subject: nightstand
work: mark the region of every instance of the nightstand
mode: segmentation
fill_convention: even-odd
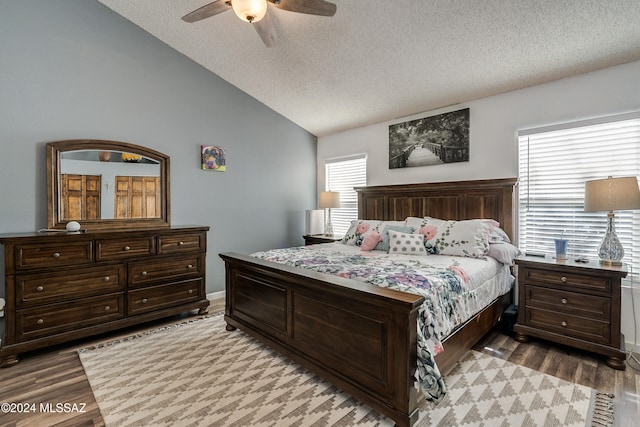
[[[597,262],[577,263],[572,260],[558,261],[550,257],[543,257],[524,256],[517,259],[519,300],[518,321],[514,326],[515,340],[526,343],[530,336],[540,338],[607,356],[606,364],[615,369],[625,370],[625,354],[622,348],[624,340],[620,331],[621,315],[621,279],[627,276],[625,267],[612,267],[601,265]]]
[[[315,234],[317,235],[304,235],[303,237],[305,241],[305,245],[319,244],[324,243],[329,243],[339,241],[344,237],[335,235]]]

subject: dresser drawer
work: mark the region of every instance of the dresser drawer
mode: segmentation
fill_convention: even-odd
[[[52,304],[37,308],[24,309],[16,311],[16,335],[18,341],[24,341],[75,330],[123,318],[124,314],[124,293],[119,293],[102,296],[88,298],[60,304]]]
[[[592,319],[608,322],[611,315],[611,302],[610,298],[565,291],[528,285],[525,288],[526,296],[525,303],[527,307],[540,308],[585,317]]]
[[[123,259],[142,256],[149,256],[155,254],[155,238],[152,236],[144,238],[136,238],[113,240],[96,240],[97,249],[96,252],[96,257],[98,261],[109,260]]]
[[[128,292],[128,315],[133,315],[140,314],[189,302],[199,300],[205,298],[202,293],[203,285],[202,279],[195,279],[181,282],[132,290]]]
[[[163,281],[165,283],[168,281],[176,281],[191,278],[199,278],[203,276],[204,270],[204,255],[193,255],[191,256],[184,256],[154,261],[135,263],[130,263],[128,268],[129,286],[131,288],[146,286],[155,282]]]
[[[160,235],[158,238],[158,254],[169,254],[189,252],[199,252],[205,250],[205,241],[206,235],[203,233],[190,233],[192,234],[169,235]]]
[[[607,345],[611,343],[611,327],[610,323],[563,313],[550,311],[536,308],[526,307],[525,309],[526,325],[543,330],[557,333],[566,336],[584,339],[596,343]]]
[[[55,303],[78,298],[115,292],[124,291],[125,277],[125,269],[123,265],[114,265],[112,266],[65,270],[60,272],[23,275],[16,275],[16,304],[18,308],[48,303]]]
[[[611,292],[611,282],[607,277],[597,276],[567,272],[553,271],[549,270],[525,268],[523,272],[525,283],[544,285],[559,289],[571,291],[575,290],[588,292],[608,296]]]
[[[16,245],[15,251],[16,269],[65,266],[91,263],[93,261],[92,250],[93,246],[91,241],[60,244],[50,244]]]

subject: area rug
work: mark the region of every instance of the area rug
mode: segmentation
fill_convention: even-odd
[[[222,316],[212,316],[175,325],[79,350],[79,355],[104,420],[108,426],[393,426],[392,421],[240,331],[227,332]],[[449,390],[445,399],[436,406],[423,401],[417,426],[612,426],[613,403],[612,396],[600,394],[589,388],[575,384],[477,352],[472,351],[445,378]]]

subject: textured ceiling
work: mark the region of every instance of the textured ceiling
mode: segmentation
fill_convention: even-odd
[[[640,0],[330,0],[338,6],[335,16],[329,18],[282,11],[270,4],[268,12],[275,26],[278,42],[276,47],[266,48],[251,24],[241,22],[231,10],[192,24],[181,21],[182,16],[210,2],[205,0],[98,0],[103,4],[311,133],[318,136],[405,116],[625,63],[640,60]]]

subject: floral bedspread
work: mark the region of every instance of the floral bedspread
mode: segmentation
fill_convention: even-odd
[[[251,254],[255,257],[278,263],[365,282],[379,286],[421,295],[426,298],[418,313],[418,358],[416,378],[426,398],[435,401],[441,400],[446,390],[444,382],[433,357],[443,351],[442,340],[459,325],[472,316],[497,297],[511,289],[512,279],[508,268],[491,258],[477,259],[453,256],[436,255],[426,256],[390,255],[382,251],[361,252],[359,247],[335,243],[270,250]]]

